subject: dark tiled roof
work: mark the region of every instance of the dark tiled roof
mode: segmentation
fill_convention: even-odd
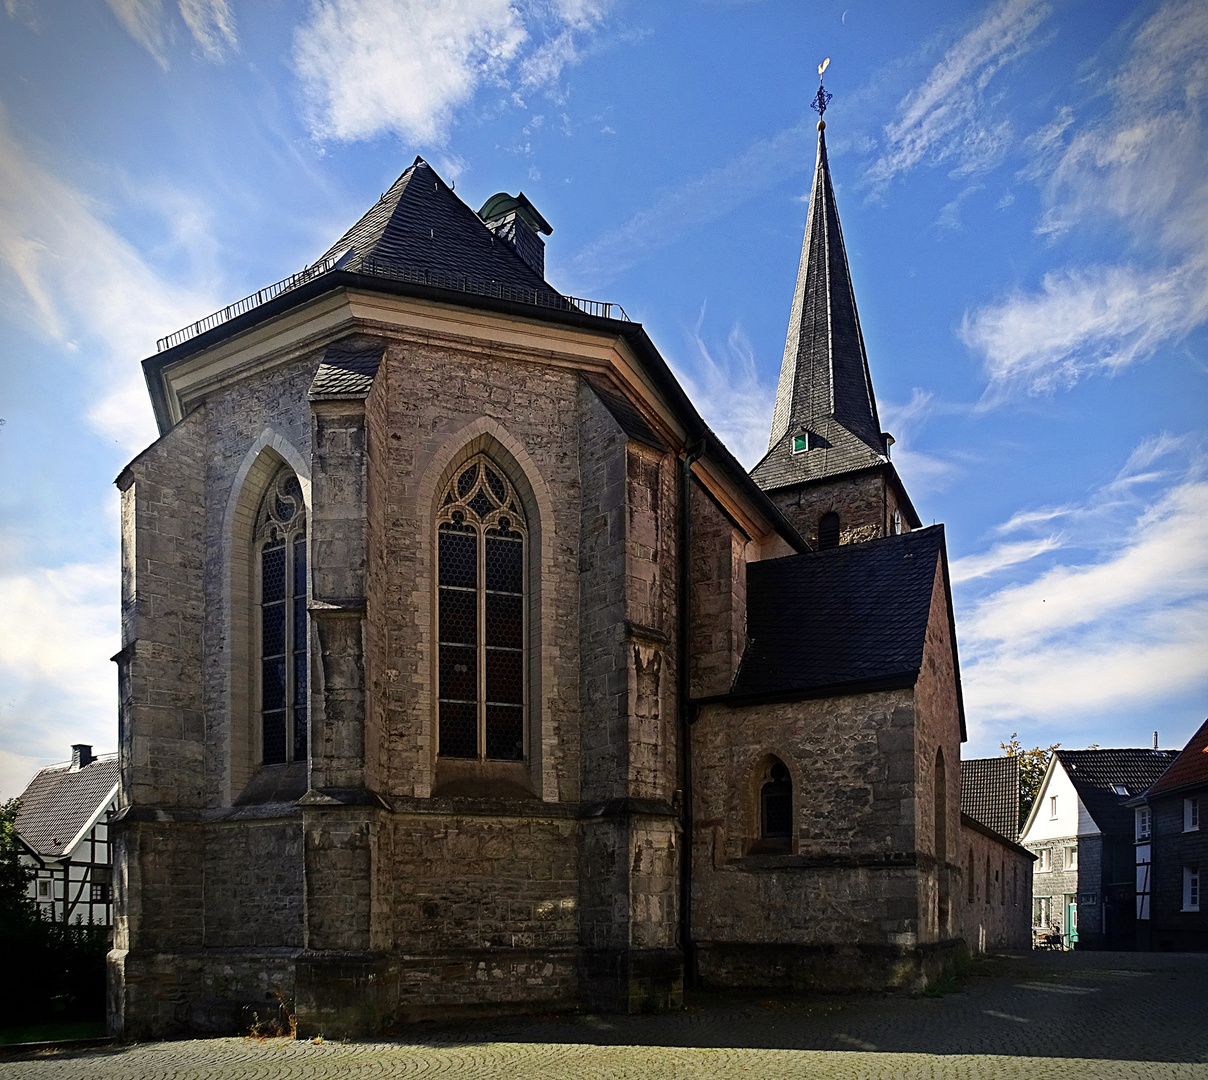
[[[796,556],[748,564],[748,645],[730,695],[738,697],[791,696],[857,684],[912,686],[920,670],[937,564],[945,547],[942,524],[900,535]]]
[[[765,489],[804,479],[811,479],[861,468],[884,460],[884,446],[829,168],[824,133],[820,131],[816,169],[779,383],[768,454],[751,473]],[[807,431],[824,446],[819,452],[791,455],[792,436]]]
[[[1178,755],[1177,751],[1127,749],[1059,750],[1055,752],[1076,790],[1082,802],[1103,833],[1132,833],[1134,812],[1125,805],[1130,798],[1143,792],[1159,779]],[[1114,791],[1115,784],[1126,788],[1126,795]]]
[[[592,380],[588,380],[589,386],[628,437],[660,451],[666,451],[665,444],[651,429],[642,415],[629,401],[605,389]]]
[[[1159,795],[1189,786],[1208,785],[1208,720],[1207,719],[1185,746],[1174,762],[1149,791],[1149,795]]]
[[[380,343],[353,342],[336,342],[327,349],[312,381],[309,393],[311,400],[322,399],[364,397],[369,393],[381,361],[384,349]]]
[[[961,792],[961,812],[1012,841],[1017,841],[1019,836],[1019,786],[1017,757],[1004,757],[962,760],[960,764]]]
[[[319,262],[352,249],[352,257],[340,267],[354,272],[369,260],[454,277],[458,275],[513,288],[552,290],[520,256],[510,242],[497,238],[481,219],[444,182],[427,162],[418,157],[373,207],[320,258]]]
[[[76,836],[113,790],[119,779],[119,768],[117,754],[97,758],[83,768],[73,771],[69,762],[48,766],[37,773],[20,797],[21,803],[16,822],[16,831],[29,847],[45,856],[63,856]]]

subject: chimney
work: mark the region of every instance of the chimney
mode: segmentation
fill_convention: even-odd
[[[479,216],[490,230],[499,238],[510,243],[528,266],[544,280],[544,242],[539,234],[551,235],[553,229],[522,192],[514,197],[503,191],[489,198],[479,212]]]
[[[1153,735],[1153,750],[1157,751],[1159,747],[1158,744],[1158,732],[1154,730]]]
[[[94,759],[91,744],[72,744],[72,756],[71,771],[78,771],[91,763]]]

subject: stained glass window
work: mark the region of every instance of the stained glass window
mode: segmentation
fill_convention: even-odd
[[[275,475],[263,499],[257,519],[256,538],[258,553],[259,597],[261,760],[264,765],[281,764],[291,760],[304,760],[307,755],[307,672],[308,641],[306,600],[307,596],[306,515],[301,487],[294,473],[284,465]]]
[[[523,761],[526,684],[525,616],[527,531],[516,493],[500,469],[480,454],[459,469],[441,499],[437,516],[438,606],[438,749],[442,757]]]

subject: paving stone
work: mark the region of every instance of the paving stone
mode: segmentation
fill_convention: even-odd
[[[1208,955],[1173,954],[1070,953],[1007,958],[977,966],[960,991],[937,998],[891,996],[701,997],[683,1012],[654,1016],[583,1016],[413,1027],[395,1041],[318,1044],[281,1039],[230,1038],[143,1044],[0,1061],[0,1075],[7,1080],[227,1080],[357,1077],[457,1076],[462,1079],[568,1077],[584,1080],[758,1077],[872,1080],[1013,1080],[1208,1078],[1208,1028],[1202,1023],[1208,994]]]

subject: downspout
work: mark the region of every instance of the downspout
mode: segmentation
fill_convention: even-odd
[[[686,449],[680,467],[677,623],[677,698],[679,718],[679,745],[681,788],[681,826],[682,830],[679,937],[684,959],[684,978],[687,988],[696,985],[696,962],[691,931],[691,905],[693,830],[693,805],[690,736],[690,726],[693,721],[690,683],[691,611],[691,506],[692,464],[704,454],[706,441],[702,438]]]

